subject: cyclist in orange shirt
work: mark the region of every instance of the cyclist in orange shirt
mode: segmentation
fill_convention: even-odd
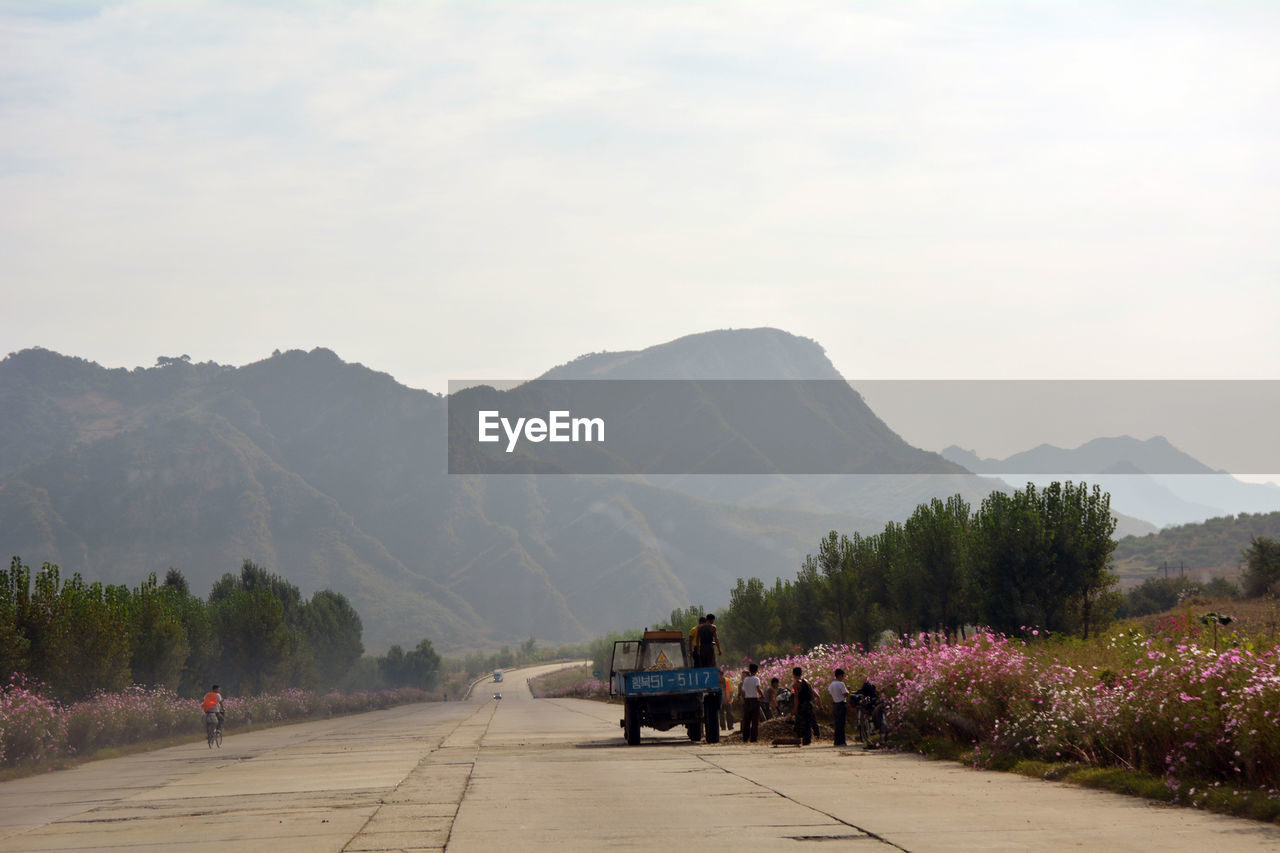
[[[217,719],[217,729],[221,730],[225,715],[225,709],[223,703],[223,698],[220,693],[218,684],[214,684],[202,700],[201,707],[203,713],[216,713]]]

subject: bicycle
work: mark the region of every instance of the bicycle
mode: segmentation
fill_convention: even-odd
[[[865,695],[854,694],[856,711],[854,730],[856,734],[856,738],[862,742],[866,748],[874,748],[871,738],[874,734],[879,733],[882,741],[885,728],[883,702]]]
[[[205,716],[207,743],[210,749],[216,747],[220,748],[223,742],[223,732],[217,714],[213,712],[207,712]]]

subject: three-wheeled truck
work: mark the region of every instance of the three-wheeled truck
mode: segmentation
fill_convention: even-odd
[[[641,726],[667,731],[679,725],[687,729],[690,740],[697,742],[705,735],[707,743],[716,743],[719,739],[718,713],[720,700],[720,675],[715,667],[695,667],[683,631],[644,631],[641,640],[615,641],[610,670],[610,696],[621,697],[625,713],[620,723],[629,746],[639,744]]]

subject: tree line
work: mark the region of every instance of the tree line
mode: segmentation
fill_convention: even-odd
[[[35,573],[16,556],[6,570],[0,570],[0,683],[20,674],[44,683],[57,698],[70,702],[98,692],[119,690],[130,685],[168,688],[184,695],[199,695],[215,681],[228,693],[241,695],[290,687],[326,689],[342,686],[364,653],[361,619],[344,595],[325,588],[305,600],[296,585],[246,559],[238,576],[228,573],[215,582],[206,599],[192,594],[180,570],[170,569],[161,583],[153,573],[137,587],[85,582],[78,573],[63,579],[59,567],[45,562]],[[407,654],[396,646],[383,658],[364,658],[373,671],[370,687],[411,685],[431,688],[438,678],[441,661],[426,639]]]
[[[885,631],[898,635],[924,631],[955,636],[977,623],[1013,635],[1030,628],[1089,635],[1117,606],[1116,578],[1110,569],[1115,521],[1110,512],[1109,495],[1096,486],[1055,482],[1041,489],[1032,484],[1012,493],[992,492],[975,511],[960,495],[921,504],[905,522],[890,522],[876,535],[829,533],[803,561],[794,580],[779,579],[770,587],[758,578],[740,579],[730,593],[729,607],[716,617],[725,642],[734,652],[756,658],[834,641],[871,647]],[[673,611],[667,625],[688,630],[702,610],[691,608]]]

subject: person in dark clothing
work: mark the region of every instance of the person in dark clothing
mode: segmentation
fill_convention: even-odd
[[[812,735],[817,726],[814,710],[815,695],[812,687],[803,677],[801,668],[796,666],[793,670],[793,711],[797,736],[801,739],[802,745],[809,745],[812,741]]]
[[[876,686],[865,679],[863,683],[851,698],[869,715],[873,729],[883,737],[885,732],[884,709],[883,703],[880,699]],[[873,744],[867,743],[866,748],[874,748]]]
[[[766,690],[764,705],[765,718],[770,719],[777,717],[781,714],[778,698],[781,690],[779,677],[772,677],[769,686]]]
[[[697,650],[699,667],[716,667],[716,655],[721,651],[716,629],[714,614],[707,614],[705,623],[697,627],[698,645]]]

